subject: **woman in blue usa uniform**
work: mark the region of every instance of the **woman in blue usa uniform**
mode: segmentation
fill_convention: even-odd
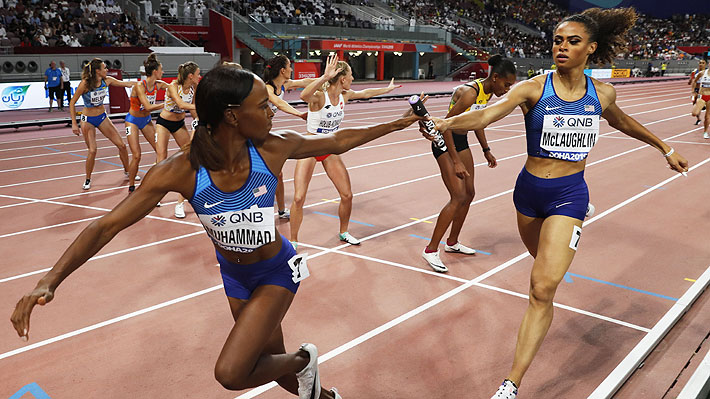
[[[69,247],[51,270],[39,281],[34,290],[19,301],[11,319],[15,329],[24,340],[28,339],[30,314],[36,304],[44,305],[51,300],[58,285],[112,239],[117,233],[138,221],[152,210],[166,193],[174,191],[188,198],[214,245],[229,303],[235,323],[223,347],[215,367],[215,377],[226,389],[239,390],[254,387],[273,381],[302,399],[329,399],[341,397],[333,390],[321,389],[317,365],[317,350],[313,344],[305,344],[295,353],[285,353],[281,322],[291,303],[302,279],[309,276],[305,260],[275,228],[273,204],[278,174],[288,158],[305,158],[331,153],[341,153],[391,132],[405,128],[418,119],[412,116],[365,128],[345,129],[328,136],[304,136],[292,131],[270,132],[272,115],[265,83],[252,73],[229,66],[218,66],[205,75],[196,89],[196,109],[199,121],[191,144],[149,170],[138,188],[106,215],[90,224]]]
[[[326,136],[337,131],[344,117],[344,107],[349,100],[364,99],[388,93],[401,86],[395,85],[393,78],[387,87],[366,89],[358,91],[351,90],[351,85],[354,79],[350,66],[345,61],[338,61],[337,55],[331,54],[328,58],[323,75],[318,79],[312,81],[301,93],[300,98],[308,103],[307,129],[308,135],[322,135]],[[303,208],[307,191],[316,163],[321,162],[328,176],[334,185],[340,196],[338,215],[340,220],[339,231],[339,239],[352,245],[359,245],[360,241],[349,233],[348,229],[352,207],[352,191],[349,175],[341,158],[336,154],[326,154],[326,155],[299,160],[294,171],[294,199],[291,208],[290,230],[292,242],[297,245],[299,232],[303,217]]]
[[[635,24],[636,14],[632,8],[603,10],[596,8],[566,18],[556,27],[553,39],[553,54],[557,67],[555,72],[519,83],[499,102],[483,110],[472,111],[444,120],[434,118],[439,131],[454,129],[481,129],[511,113],[519,105],[525,115],[528,159],[517,180],[514,195],[518,228],[523,242],[534,259],[531,275],[529,304],[519,330],[512,369],[493,398],[515,399],[519,384],[543,341],[553,318],[553,298],[558,285],[571,264],[578,246],[589,197],[588,189],[583,176],[587,155],[598,138],[600,116],[606,119],[612,127],[657,149],[672,170],[686,172],[688,164],[685,159],[617,106],[615,88],[584,75],[585,66],[590,62],[601,64],[608,63],[624,46],[626,32]]]
[[[137,83],[120,81],[107,75],[107,70],[103,60],[94,57],[84,68],[82,72],[82,79],[69,104],[72,128],[72,132],[76,135],[83,135],[88,151],[85,167],[85,181],[82,187],[85,191],[90,189],[92,172],[94,167],[97,150],[96,139],[96,129],[102,132],[119,150],[119,156],[127,179],[128,178],[129,162],[127,148],[114,125],[107,116],[103,102],[108,92],[108,86],[132,87]],[[80,129],[76,122],[76,103],[81,96],[84,106],[82,111]]]

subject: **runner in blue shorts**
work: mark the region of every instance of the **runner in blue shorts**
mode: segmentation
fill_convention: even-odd
[[[117,147],[126,178],[128,178],[128,154],[124,143],[112,122],[107,117],[103,102],[108,92],[108,86],[133,87],[136,83],[120,81],[107,75],[107,69],[103,61],[98,58],[93,58],[84,68],[82,74],[82,80],[69,103],[72,127],[72,132],[77,136],[82,134],[88,149],[88,153],[85,170],[86,174],[82,188],[87,191],[91,187],[91,176],[94,167],[97,149],[96,140],[96,132],[97,128]],[[81,117],[81,131],[76,122],[76,103],[81,96],[84,104]]]
[[[34,290],[19,301],[11,319],[19,336],[28,340],[30,314],[36,304],[44,305],[52,299],[58,285],[104,246],[120,231],[140,220],[154,208],[160,199],[170,191],[177,191],[190,201],[214,246],[220,264],[226,293],[235,323],[220,353],[214,372],[217,380],[227,389],[240,390],[275,381],[289,392],[303,399],[327,399],[340,398],[336,391],[321,389],[317,365],[317,348],[312,344],[305,344],[295,353],[285,353],[281,322],[293,299],[301,280],[309,276],[305,255],[297,255],[291,244],[276,230],[273,204],[278,175],[287,159],[300,159],[333,153],[339,154],[389,133],[405,128],[418,120],[415,116],[403,117],[392,122],[362,128],[342,129],[332,134],[303,136],[293,131],[270,133],[272,113],[265,83],[252,73],[229,66],[218,66],[205,75],[197,87],[195,101],[199,122],[190,145],[149,170],[140,186],[109,213],[89,225],[70,246],[55,265],[39,282]]]
[[[605,9],[594,8],[564,19],[555,29],[552,49],[557,71],[516,84],[501,101],[483,110],[472,111],[444,120],[434,118],[439,132],[451,129],[472,130],[481,129],[511,113],[519,105],[525,116],[528,159],[517,180],[514,195],[518,227],[522,241],[535,259],[531,274],[529,304],[518,333],[515,356],[511,372],[492,398],[514,399],[518,387],[547,333],[553,317],[553,299],[558,285],[569,268],[578,247],[589,196],[583,176],[587,155],[598,139],[600,117],[606,118],[610,126],[656,148],[665,158],[670,168],[678,172],[686,172],[688,164],[685,159],[617,106],[615,87],[584,75],[584,69],[589,62],[600,64],[608,63],[623,50],[626,34],[638,18],[633,8]]]

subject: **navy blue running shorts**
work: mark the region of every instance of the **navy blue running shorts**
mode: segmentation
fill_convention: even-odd
[[[515,206],[518,212],[526,216],[536,218],[546,218],[553,215],[563,215],[584,221],[589,201],[589,191],[584,178],[584,171],[554,179],[545,179],[533,175],[523,168],[517,179],[513,196]]]
[[[293,271],[287,262],[297,254],[292,245],[286,238],[282,236],[282,246],[278,254],[271,258],[263,261],[245,265],[233,263],[224,258],[217,250],[216,253],[217,259],[220,265],[220,269],[223,280],[225,292],[228,297],[247,300],[256,288],[263,285],[274,285],[286,288],[295,294],[300,284],[293,282]]]

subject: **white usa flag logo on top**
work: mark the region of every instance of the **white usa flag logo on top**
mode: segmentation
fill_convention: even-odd
[[[258,197],[267,193],[268,190],[267,189],[265,185],[263,185],[259,187],[254,189],[252,192],[253,192],[254,197]]]
[[[595,110],[595,106],[593,105],[585,105],[584,107],[584,111],[587,112],[594,112]]]

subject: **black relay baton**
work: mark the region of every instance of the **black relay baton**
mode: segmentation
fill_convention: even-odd
[[[447,151],[447,148],[443,138],[442,134],[436,130],[435,123],[430,120],[422,120],[425,126],[428,134],[434,138],[434,144],[442,151]],[[414,114],[421,117],[425,117],[430,116],[426,109],[423,103],[418,95],[413,95],[409,98],[409,102],[413,110]]]

